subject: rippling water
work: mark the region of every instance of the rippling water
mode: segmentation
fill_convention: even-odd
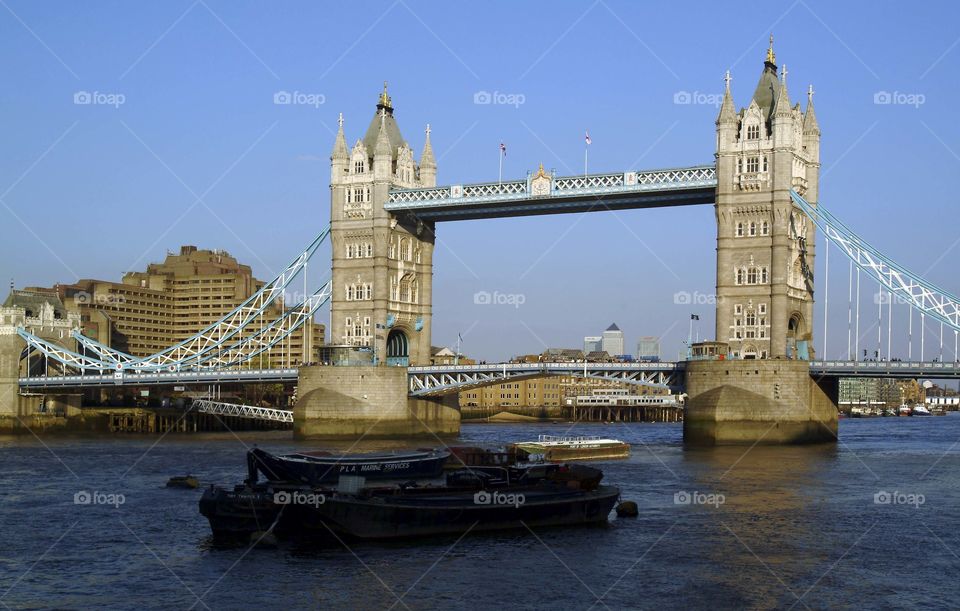
[[[624,498],[639,502],[639,518],[612,519],[607,527],[495,533],[410,543],[360,544],[322,550],[291,542],[274,549],[218,548],[211,544],[208,525],[196,510],[200,492],[164,488],[168,476],[190,472],[205,482],[236,484],[244,475],[244,445],[283,450],[301,446],[282,433],[203,436],[76,438],[0,438],[0,603],[11,608],[344,608],[528,608],[532,609],[710,607],[956,607],[960,565],[960,416],[844,420],[837,446],[685,449],[680,424],[579,424],[573,432],[617,437],[635,444],[631,459],[604,465],[607,482],[621,486]],[[567,425],[475,425],[465,425],[460,442],[510,442],[567,430]],[[92,505],[74,504],[75,493],[96,491]],[[384,443],[365,443],[363,449],[386,447]]]

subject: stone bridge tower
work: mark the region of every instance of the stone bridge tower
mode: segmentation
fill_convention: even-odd
[[[813,91],[811,86],[805,113],[799,103],[792,107],[787,87],[787,70],[785,64],[778,75],[772,35],[760,79],[749,105],[736,113],[731,95],[729,72],[726,79],[726,90],[716,124],[717,138],[716,166],[718,183],[716,196],[717,238],[717,295],[716,340],[728,343],[731,356],[741,358],[813,358],[813,330],[815,226],[790,199],[791,188],[814,205],[818,199],[820,133],[812,100]]]
[[[385,84],[364,137],[348,148],[341,115],[331,159],[331,213],[332,283],[330,344],[360,346],[373,348],[377,362],[395,365],[428,364],[430,356],[432,286],[432,260],[434,244],[434,226],[396,218],[383,208],[391,188],[435,187],[437,168],[430,142],[429,125],[419,165],[415,160],[413,151],[401,134]]]

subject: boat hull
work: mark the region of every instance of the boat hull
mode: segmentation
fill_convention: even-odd
[[[602,486],[589,492],[561,489],[542,491],[513,489],[489,492],[490,501],[503,500],[502,504],[475,502],[473,495],[465,499],[462,495],[440,495],[432,498],[398,499],[366,499],[348,496],[328,498],[323,505],[301,509],[300,523],[303,528],[319,535],[332,532],[338,536],[359,539],[381,540],[474,532],[605,523],[619,496],[619,489],[611,486]]]
[[[521,443],[516,445],[517,449],[529,456],[536,455],[542,455],[545,460],[552,462],[564,462],[580,460],[627,459],[630,454],[630,445],[625,443],[575,447],[542,445],[538,443]]]

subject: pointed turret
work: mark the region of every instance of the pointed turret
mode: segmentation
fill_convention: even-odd
[[[726,146],[731,145],[735,142],[737,129],[738,118],[735,110],[730,87],[731,76],[729,70],[725,73],[725,91],[718,117],[716,121],[717,131],[717,143],[718,149],[724,149]]]
[[[384,131],[391,157],[395,161],[399,149],[407,144],[401,134],[394,116],[394,109],[391,98],[388,94],[385,81],[383,90],[378,99],[377,110],[369,125],[363,140],[367,150],[375,156],[381,135]]]
[[[343,126],[343,114],[340,113],[338,119],[338,131],[335,139],[335,143],[331,155],[331,182],[336,182],[346,174],[348,173],[349,161],[349,154],[347,149]]]
[[[430,137],[431,131],[430,126],[428,123],[425,130],[425,142],[420,162],[420,181],[424,187],[431,187],[436,185],[436,179],[437,167],[432,148]]]
[[[811,84],[808,89],[808,99],[806,111],[804,115],[803,126],[803,130],[804,134],[816,135],[820,136],[820,130],[815,113],[813,101],[814,90]]]
[[[736,124],[736,114],[730,88],[730,82],[732,78],[728,69],[725,76],[725,91],[723,99],[717,121],[717,125],[724,124]]]
[[[343,127],[344,120],[341,112],[338,118],[338,130],[336,135],[334,147],[332,152],[331,159],[348,159],[349,155],[347,148]]]
[[[791,105],[786,81],[787,73],[787,68],[785,64],[782,71],[778,90],[771,115],[778,117],[789,117],[791,113]]]
[[[373,157],[373,166],[375,179],[379,179],[384,180],[389,178],[392,172],[393,148],[387,131],[386,124],[387,112],[385,108],[381,108],[379,117],[380,119],[380,127],[376,138]]]
[[[770,40],[770,45],[767,51],[763,71],[760,78],[752,99],[756,102],[762,113],[765,120],[769,120],[780,88],[780,83],[777,74],[777,66],[775,62],[775,54],[773,50],[773,37],[771,33]]]

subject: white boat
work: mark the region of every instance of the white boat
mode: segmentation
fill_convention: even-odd
[[[566,436],[540,435],[536,442],[522,442],[513,444],[521,458],[540,457],[547,461],[558,461],[627,458],[630,452],[630,445],[622,441],[594,436]]]
[[[913,407],[911,416],[932,416],[931,412],[923,405],[918,404]]]

